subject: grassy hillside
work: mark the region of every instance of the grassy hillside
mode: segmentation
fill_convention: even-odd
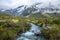
[[[28,17],[33,18],[46,18],[46,16],[45,16],[41,13],[40,12],[38,13],[32,14]]]
[[[48,40],[56,40],[54,39],[60,40],[60,17],[54,16],[56,17],[50,18],[52,17],[47,17],[51,15],[49,14],[50,15],[46,14],[38,13],[36,14],[32,14],[31,13],[30,18],[27,18],[19,16],[14,16],[6,14],[0,14],[0,40],[14,40],[15,37],[20,34],[27,31],[31,26],[30,23],[31,22],[41,27],[42,27],[42,33],[43,37],[48,38],[50,39]],[[42,24],[45,24],[45,19],[48,19],[48,26],[52,27],[50,28],[52,29],[45,30],[47,29],[44,29]]]
[[[51,16],[52,17],[60,17],[60,13],[45,13]]]
[[[45,18],[56,17],[60,17],[60,14],[58,12],[57,14],[53,13],[42,13],[38,12],[40,13],[30,14],[30,16],[28,17],[33,18]]]
[[[13,16],[6,14],[0,14],[0,40],[14,40],[15,37],[20,34],[27,31],[30,27],[30,26],[29,22],[28,24],[24,17],[14,16]]]

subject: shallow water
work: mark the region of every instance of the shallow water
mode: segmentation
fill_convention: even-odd
[[[30,30],[24,33],[19,37],[15,40],[43,40],[45,39],[41,36],[36,36],[36,34],[41,34],[41,28],[38,26],[32,23],[31,22],[31,26]]]

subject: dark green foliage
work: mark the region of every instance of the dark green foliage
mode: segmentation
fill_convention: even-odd
[[[40,12],[38,13],[32,14],[28,17],[33,18],[45,18],[47,17],[41,14],[43,13]]]

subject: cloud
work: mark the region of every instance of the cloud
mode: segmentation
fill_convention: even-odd
[[[6,7],[7,8],[12,8],[16,7],[20,5],[28,5],[29,6],[33,4],[38,2],[42,2],[44,5],[44,6],[50,2],[54,5],[58,5],[60,1],[58,0],[0,0],[0,8]]]

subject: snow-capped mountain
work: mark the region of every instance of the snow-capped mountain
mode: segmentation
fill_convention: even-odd
[[[22,5],[17,7],[13,9],[1,9],[0,12],[3,12],[8,13],[12,15],[21,15],[26,16],[32,13],[35,14],[33,13],[40,12],[56,12],[60,11],[60,9],[59,8],[54,6],[55,5],[52,5],[49,3],[50,4],[44,7],[40,7],[42,8],[38,7],[41,6],[42,3],[37,3],[35,4],[34,4],[28,7],[27,5]]]
[[[12,9],[8,9],[4,10],[4,9],[0,11],[3,12],[8,13],[12,15],[24,15],[24,16],[28,15],[28,14],[38,10],[36,7],[36,5],[40,4],[41,3],[37,3],[33,5],[32,4],[29,8],[27,5],[22,5],[16,8]]]

